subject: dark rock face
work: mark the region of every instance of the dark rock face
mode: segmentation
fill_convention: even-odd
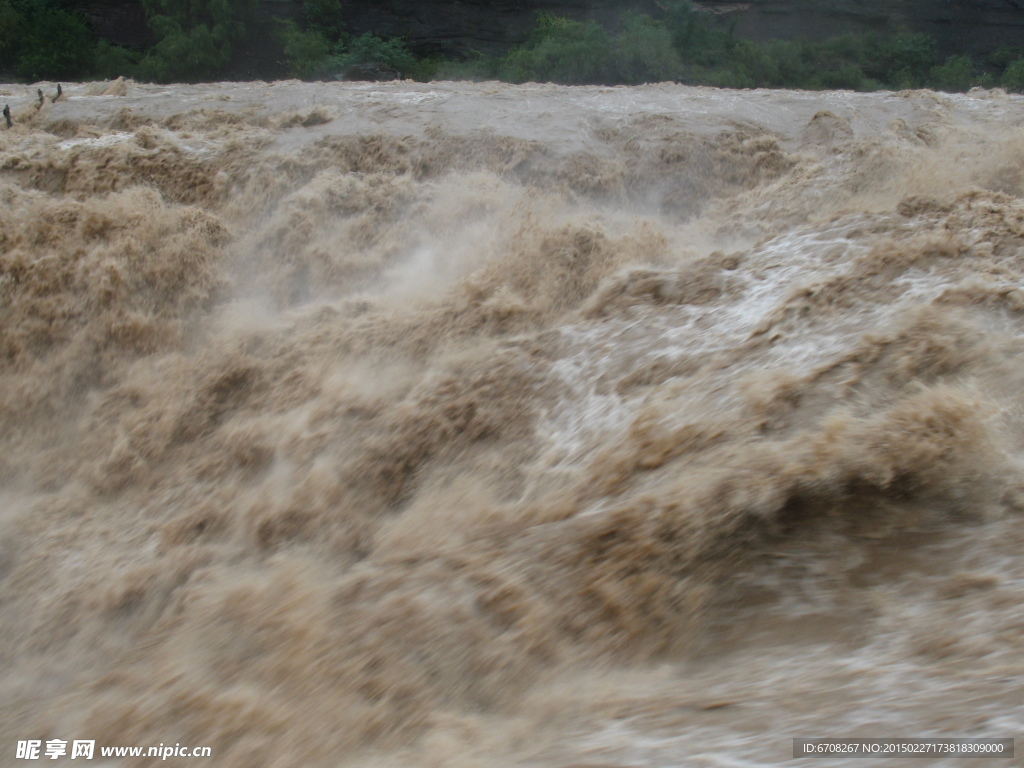
[[[124,2],[124,0],[82,0],[73,4],[85,17],[93,31],[97,36],[122,46],[138,49],[145,48],[156,42],[155,36],[147,24],[144,10],[141,2]]]

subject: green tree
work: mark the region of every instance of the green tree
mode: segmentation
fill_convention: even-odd
[[[102,78],[111,79],[121,76],[135,76],[137,65],[140,56],[136,52],[110,43],[106,40],[99,40],[94,49],[94,57],[93,68],[96,75]]]
[[[865,39],[864,68],[869,76],[898,88],[921,87],[927,80],[932,69],[938,62],[938,53],[936,40],[924,34],[917,33],[896,35],[890,38],[871,36]]]
[[[967,90],[974,84],[976,77],[974,66],[969,56],[963,55],[949,57],[944,64],[934,67],[931,72],[931,78],[934,84],[938,89],[953,92],[962,92]]]
[[[13,46],[14,61],[13,70],[19,77],[29,80],[52,79],[75,79],[88,74],[92,68],[94,47],[95,43],[85,19],[77,12],[65,10],[55,2],[25,2],[12,3],[4,12],[16,25],[17,29]]]
[[[331,42],[336,42],[342,38],[343,28],[341,21],[341,5],[340,0],[304,0],[303,6],[305,25],[306,30],[317,32]]]
[[[615,74],[614,50],[611,35],[594,21],[581,22],[548,14],[542,14],[527,43],[509,53],[503,60],[499,70],[499,76],[512,82],[547,81],[568,84],[598,84],[612,82]]]
[[[5,70],[13,65],[15,53],[17,49],[16,42],[18,38],[18,27],[21,20],[21,16],[9,0],[0,0],[0,70]]]
[[[194,81],[215,76],[231,59],[235,44],[246,35],[245,13],[254,7],[257,0],[142,0],[150,26],[159,38],[157,43],[148,51],[140,66],[140,73],[143,78],[166,82],[177,80]]]
[[[1024,92],[1024,59],[1019,59],[1010,63],[1005,69],[1001,78],[1000,83],[1003,87],[1010,91],[1019,92]]]
[[[664,13],[663,22],[671,35],[673,45],[681,57],[683,61],[703,65],[712,65],[718,62],[735,43],[731,27],[724,27],[714,23],[714,18],[710,12],[695,8],[691,0],[674,0],[663,5]]]
[[[321,31],[313,29],[303,30],[292,20],[280,21],[277,34],[283,44],[283,48],[288,64],[288,71],[291,76],[301,78],[310,78],[323,75],[330,66],[330,59],[335,47]]]
[[[625,17],[622,30],[615,40],[615,53],[619,70],[618,78],[621,82],[633,84],[673,80],[681,76],[683,66],[679,55],[672,43],[672,33],[663,23],[641,14],[630,14]]]
[[[371,34],[365,34],[351,40],[345,51],[335,58],[333,63],[337,72],[344,72],[355,66],[371,68],[380,67],[404,74],[415,66],[416,60],[403,41],[396,39],[386,40]]]

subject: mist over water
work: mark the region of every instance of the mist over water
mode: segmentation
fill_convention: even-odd
[[[1024,97],[1001,94],[739,92],[668,85],[616,88],[457,83],[140,85],[122,82],[67,87],[65,100],[36,107],[35,86],[0,86],[15,126],[0,136],[0,765],[12,764],[17,739],[95,739],[98,745],[210,745],[216,766],[757,766],[789,760],[794,736],[1015,736],[1024,732],[1024,464],[1024,174]]]

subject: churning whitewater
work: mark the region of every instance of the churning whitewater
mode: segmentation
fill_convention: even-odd
[[[142,85],[118,81],[66,87],[61,102],[39,104],[35,86],[0,86],[13,120],[0,143],[0,764],[12,764],[18,739],[91,739],[99,745],[204,745],[217,767],[760,766],[788,759],[794,737],[1015,736],[1024,732],[1024,140],[1024,97],[979,90],[966,95],[718,90],[665,84],[631,88],[451,83]]]

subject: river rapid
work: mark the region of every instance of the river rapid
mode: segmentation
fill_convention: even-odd
[[[731,91],[666,84],[615,88],[479,83],[224,83],[166,87],[118,81],[66,86],[60,101],[37,103],[36,86],[0,85],[14,124],[0,136],[0,766],[14,765],[17,740],[91,739],[99,746],[209,745],[213,758],[166,761],[243,768],[281,766],[622,768],[773,765],[791,758],[793,737],[1016,736],[1024,732],[1024,96],[1001,93]],[[1009,760],[945,761],[996,768]]]

